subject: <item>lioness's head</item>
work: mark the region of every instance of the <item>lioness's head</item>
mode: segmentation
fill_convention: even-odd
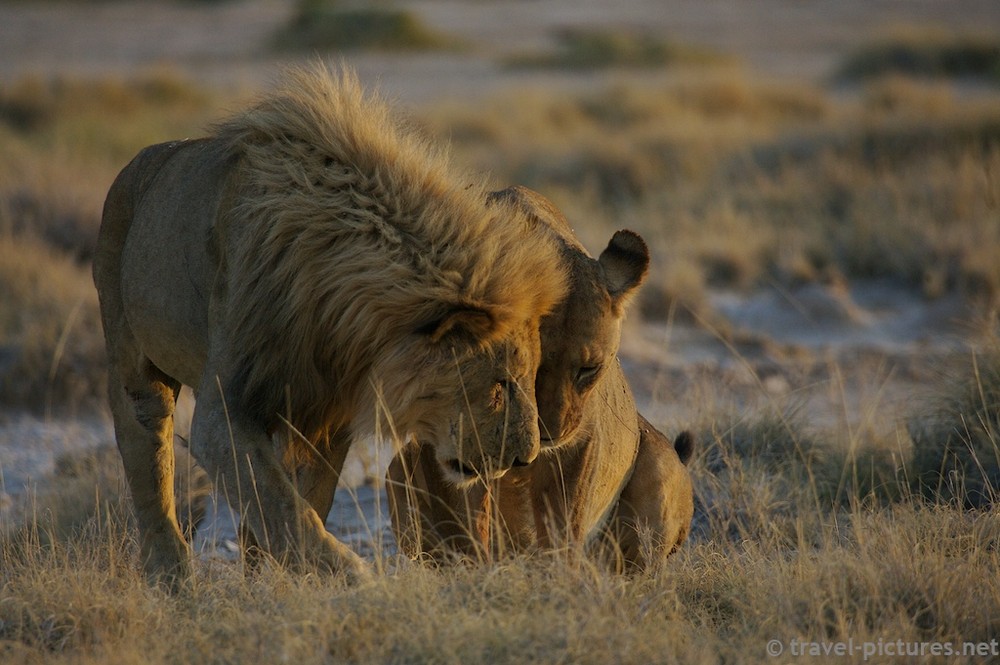
[[[574,235],[566,219],[552,203],[537,193],[522,187],[515,187],[491,194],[491,200],[514,200],[535,219],[551,228],[562,240],[562,256],[569,278],[569,294],[541,322],[541,340],[542,356],[535,385],[542,448],[554,448],[573,441],[579,430],[585,411],[586,401],[606,371],[615,363],[620,341],[621,326],[627,306],[646,276],[650,258],[648,249],[639,234],[624,230],[616,232],[605,249],[596,260],[589,256]]]

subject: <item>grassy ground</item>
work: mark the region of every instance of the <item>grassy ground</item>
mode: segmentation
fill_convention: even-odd
[[[121,501],[121,481],[114,460],[63,465],[56,493],[41,492],[35,518],[25,527],[8,531],[0,547],[0,653],[10,662],[279,662],[626,662],[751,662],[765,660],[777,640],[787,655],[809,643],[856,643],[859,650],[847,662],[862,662],[864,648],[882,649],[901,640],[907,649],[962,648],[964,643],[990,643],[1000,629],[1000,589],[991,581],[997,567],[1000,524],[986,512],[969,511],[950,493],[910,492],[906,478],[929,479],[936,469],[922,460],[898,466],[832,450],[789,412],[744,414],[737,419],[717,411],[696,427],[702,446],[693,465],[698,501],[695,532],[690,542],[661,569],[630,577],[612,575],[572,551],[446,570],[378,554],[374,561],[383,574],[366,587],[348,588],[335,578],[297,576],[269,567],[246,577],[237,562],[202,560],[193,589],[173,599],[147,587],[138,574],[133,527]],[[969,401],[960,409],[943,393],[933,426],[947,430],[996,405],[990,396]],[[963,378],[982,397],[997,391],[995,357]],[[995,481],[997,459],[979,460]],[[920,662],[983,662],[973,656]]]
[[[137,573],[136,548],[116,456],[110,451],[58,464],[58,475],[42,483],[27,523],[5,524],[0,550],[0,661],[29,663],[182,662],[753,662],[767,659],[770,640],[779,640],[786,658],[803,642],[872,642],[942,643],[985,642],[1000,636],[1000,588],[995,584],[1000,528],[991,505],[997,488],[1000,355],[988,348],[949,366],[927,401],[911,400],[904,420],[876,427],[817,428],[795,402],[762,394],[761,408],[698,398],[722,391],[717,377],[707,376],[683,399],[701,446],[693,465],[698,507],[692,540],[660,570],[630,578],[612,576],[571,552],[446,571],[378,555],[379,579],[363,588],[346,588],[336,579],[294,576],[269,567],[249,578],[231,561],[203,560],[191,592],[173,599],[145,586]],[[818,87],[764,84],[739,71],[713,69],[697,79],[656,87],[625,87],[577,95],[546,93],[509,95],[489,104],[430,108],[414,118],[433,137],[447,140],[475,178],[489,172],[500,187],[515,181],[541,190],[565,209],[588,248],[599,249],[615,227],[635,227],[654,249],[654,273],[643,294],[641,316],[660,320],[682,310],[712,321],[709,291],[887,278],[929,299],[966,296],[994,329],[1000,277],[1000,98],[987,88],[972,95],[947,82],[882,77],[842,95]],[[31,79],[0,89],[0,390],[0,403],[40,410],[82,411],[102,402],[103,348],[88,268],[103,195],[115,174],[143,144],[202,133],[205,124],[239,102],[214,97],[165,72],[137,81],[54,81]],[[984,662],[971,656],[929,662]]]

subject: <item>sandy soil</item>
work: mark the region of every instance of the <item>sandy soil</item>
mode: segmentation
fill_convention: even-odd
[[[702,326],[632,321],[626,330],[621,357],[643,411],[667,430],[677,430],[704,408],[705,385],[711,385],[715,402],[742,406],[791,396],[803,402],[817,424],[856,423],[872,416],[874,407],[887,424],[902,416],[915,387],[926,383],[936,364],[970,348],[969,312],[952,300],[928,302],[888,283],[871,283],[843,289],[814,286],[792,293],[770,289],[748,297],[722,292],[711,295],[719,326],[730,330],[728,337]],[[545,48],[554,26],[619,24],[659,30],[680,41],[710,46],[738,57],[762,76],[817,80],[829,74],[838,55],[857,42],[895,26],[932,24],[960,28],[1000,25],[1000,4],[994,0],[881,0],[842,0],[838,2],[695,0],[632,0],[622,3],[588,0],[495,2],[462,0],[416,0],[408,3],[433,26],[477,45],[470,52],[420,55],[353,55],[348,58],[367,82],[378,82],[390,95],[412,104],[481,97],[511,86],[578,88],[603,84],[626,77],[667,75],[524,73],[503,70],[497,63],[500,56]],[[284,60],[267,50],[272,33],[292,14],[293,1],[246,0],[211,4],[125,1],[104,3],[22,2],[0,3],[0,85],[27,75],[128,75],[165,65],[208,84],[232,88],[256,86],[273,75]],[[53,421],[15,415],[0,418],[0,524],[9,524],[33,484],[51,481],[57,455],[113,443],[109,421]],[[351,461],[351,492],[339,492],[330,529],[362,550],[389,545],[382,494],[363,482],[365,475],[378,475],[385,462],[363,464],[365,454]],[[232,549],[233,517],[220,505],[198,541],[203,552],[224,554]]]

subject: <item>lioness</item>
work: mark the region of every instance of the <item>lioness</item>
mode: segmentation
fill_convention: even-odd
[[[258,543],[281,561],[363,577],[370,574],[366,563],[326,531],[319,515],[329,511],[328,471],[336,475],[354,435],[415,436],[433,446],[442,474],[460,483],[471,477],[497,478],[513,466],[529,464],[540,450],[533,382],[540,358],[539,320],[564,294],[565,276],[552,238],[515,206],[487,208],[484,189],[469,188],[425,142],[393,121],[384,105],[363,93],[354,75],[318,67],[290,72],[280,87],[249,110],[221,124],[211,138],[162,144],[145,149],[120,173],[107,195],[94,266],[110,363],[109,391],[117,439],[140,527],[142,560],[148,576],[175,587],[190,574],[190,551],[174,516],[172,414],[180,385],[192,386],[197,399],[191,431],[191,452],[243,514]],[[305,468],[303,477],[291,479],[285,469]]]
[[[584,543],[604,549],[628,569],[646,567],[666,557],[685,540],[693,514],[692,486],[685,463],[692,452],[692,439],[684,432],[673,446],[639,414],[616,356],[625,308],[646,275],[650,255],[639,235],[618,231],[597,260],[588,256],[563,216],[547,199],[519,186],[490,195],[492,201],[516,204],[558,237],[562,245],[562,259],[570,275],[570,294],[542,323],[542,361],[535,384],[542,435],[542,455],[530,466],[513,470],[500,480],[459,488],[438,470],[429,444],[409,443],[392,461],[386,479],[394,531],[402,551],[412,556],[422,551],[442,556],[454,551],[478,556],[507,546],[518,550]]]

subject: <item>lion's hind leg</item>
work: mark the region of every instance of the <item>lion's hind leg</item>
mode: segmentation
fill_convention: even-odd
[[[145,358],[136,353],[133,358],[123,357],[113,360],[109,378],[109,394],[117,441],[134,506],[140,533],[140,549],[145,572],[151,581],[164,584],[175,592],[191,574],[191,552],[177,521],[173,488],[174,466],[173,441],[173,411],[180,384],[162,373]]]
[[[625,487],[609,519],[607,536],[603,543],[618,567],[628,571],[646,570],[658,566],[683,543],[687,536],[693,513],[692,485],[686,465],[694,445],[692,435],[685,431],[672,443],[640,414],[639,418],[640,436],[638,455],[632,475]]]

